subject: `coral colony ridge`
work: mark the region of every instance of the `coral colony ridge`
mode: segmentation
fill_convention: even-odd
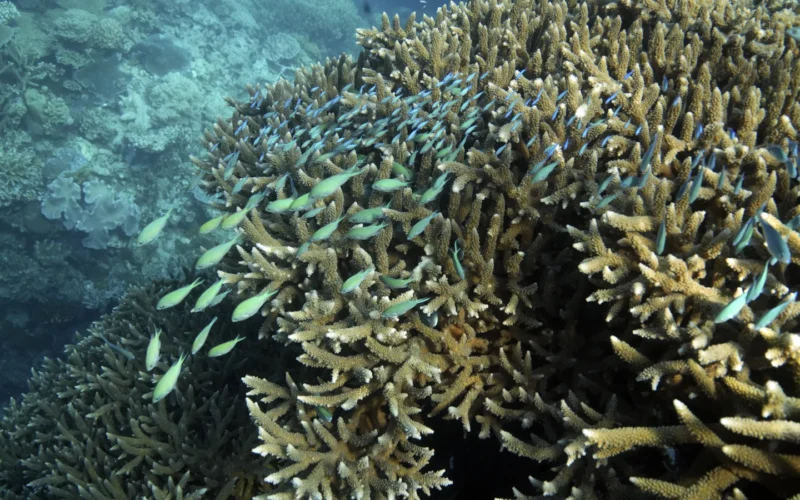
[[[6,411],[0,435],[0,488],[3,498],[262,498],[267,499],[444,498],[451,481],[439,457],[448,457],[453,443],[435,439],[442,424],[495,443],[493,454],[516,457],[529,481],[494,485],[504,498],[800,498],[800,346],[797,293],[800,235],[798,128],[800,124],[799,8],[795,2],[700,1],[588,2],[474,0],[441,8],[433,17],[383,18],[382,27],[358,31],[359,58],[344,56],[294,70],[294,79],[249,87],[249,100],[227,99],[234,113],[206,130],[202,140],[206,153],[192,159],[221,214],[202,225],[200,233],[223,232],[222,244],[197,251],[197,275],[184,282],[160,282],[136,289],[74,344],[63,361],[48,361],[33,374],[30,391]],[[169,211],[142,229],[137,244],[149,245],[170,228]]]

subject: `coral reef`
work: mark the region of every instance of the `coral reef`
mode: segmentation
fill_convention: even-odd
[[[0,493],[4,499],[71,498],[250,498],[261,490],[261,469],[268,465],[249,452],[257,437],[242,407],[243,395],[239,385],[232,383],[253,367],[251,359],[194,357],[185,363],[179,395],[153,405],[150,396],[155,376],[145,371],[144,354],[151,332],[160,327],[175,343],[165,343],[157,369],[160,373],[179,353],[178,342],[186,342],[212,318],[209,314],[188,314],[189,307],[179,307],[172,312],[155,314],[154,298],[169,282],[160,282],[146,288],[132,290],[119,306],[68,347],[66,360],[48,360],[32,375],[30,391],[18,402],[12,402],[0,424]],[[231,326],[220,320],[212,337],[226,335]],[[258,353],[261,360],[269,358],[267,351]],[[247,349],[259,349],[252,341]],[[124,351],[135,357],[128,360]]]
[[[544,495],[627,496],[648,495],[713,497],[762,487],[781,497],[798,490],[793,404],[798,382],[791,262],[796,254],[797,126],[796,44],[784,31],[798,20],[793,12],[739,2],[647,5],[476,0],[442,9],[422,22],[383,18],[382,29],[361,30],[359,64],[344,58],[297,71],[295,82],[251,89],[251,102],[235,102],[232,121],[220,121],[205,136],[209,156],[195,161],[203,171],[206,191],[224,194],[226,211],[246,210],[240,228],[247,240],[217,271],[241,301],[268,289],[278,293],[263,305],[260,336],[304,349],[297,361],[323,375],[281,385],[251,376],[249,408],[261,429],[258,453],[279,458],[283,467],[267,479],[280,487],[270,498],[415,497],[448,484],[441,471],[423,471],[433,451],[416,442],[432,431],[425,420],[440,414],[538,464],[531,482]],[[357,276],[355,289],[342,285]]]
[[[798,313],[797,282],[800,174],[799,46],[790,31],[800,24],[795,3],[703,2],[596,2],[475,0],[439,9],[434,17],[382,18],[382,27],[359,31],[359,60],[344,56],[297,70],[292,81],[248,88],[249,100],[227,99],[234,113],[204,133],[205,154],[194,158],[208,202],[225,213],[203,227],[236,231],[198,260],[232,290],[218,312],[230,318],[225,338],[246,337],[245,360],[232,374],[200,356],[165,406],[124,402],[147,426],[114,415],[114,432],[93,431],[70,407],[58,423],[67,434],[44,452],[35,450],[36,435],[20,434],[26,445],[0,457],[15,464],[0,481],[40,490],[114,488],[108,472],[122,470],[131,476],[120,496],[183,488],[199,466],[195,447],[179,453],[166,428],[194,415],[190,402],[203,389],[241,376],[248,389],[246,405],[259,436],[253,457],[237,467],[268,481],[259,499],[419,498],[451,484],[436,459],[449,445],[435,440],[440,421],[493,442],[530,465],[530,485],[497,485],[516,498],[787,498],[800,492]],[[37,394],[12,407],[5,427],[24,433],[32,411],[47,412],[60,397],[77,397],[80,389],[123,387],[141,397],[153,388],[151,379],[99,345],[107,361],[103,378],[72,349],[69,371],[66,391]],[[169,332],[172,361],[202,323],[183,306],[156,314],[154,290],[126,302],[97,332],[132,334],[139,365],[147,332],[159,327]],[[102,444],[103,454],[78,463],[65,443],[83,433]],[[132,456],[158,452],[154,473]],[[213,484],[232,484],[219,466]],[[244,430],[236,451],[250,444]]]

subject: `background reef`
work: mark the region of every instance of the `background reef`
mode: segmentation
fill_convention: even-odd
[[[475,476],[497,496],[519,498],[796,498],[800,489],[797,314],[795,265],[800,263],[798,158],[799,22],[796,3],[704,2],[592,3],[474,0],[439,9],[433,17],[382,17],[380,28],[358,30],[358,59],[343,55],[296,69],[292,78],[248,87],[249,98],[226,98],[232,112],[203,133],[204,153],[192,157],[210,206],[222,212],[233,246],[207,281],[221,280],[230,294],[217,307],[192,315],[186,306],[155,312],[154,303],[180,284],[139,288],[76,344],[63,362],[50,362],[34,376],[32,391],[10,407],[3,421],[0,491],[11,498],[90,495],[99,498],[198,496],[221,498],[385,498],[457,495],[470,482],[461,475],[470,458],[447,462],[474,438],[495,444],[490,452],[529,479],[497,475],[490,467]],[[215,344],[239,334],[247,340],[225,358],[191,357],[174,394],[155,404],[148,401],[154,378],[142,370],[147,337],[157,326],[168,333],[157,373],[163,373],[213,314],[227,318],[212,335]],[[132,351],[126,362],[99,335]],[[186,235],[192,259],[204,241]]]
[[[181,276],[181,267],[190,263],[195,225],[209,214],[207,194],[196,188],[195,172],[187,158],[200,150],[196,139],[204,124],[231,113],[223,101],[226,95],[244,96],[243,88],[250,82],[275,82],[281,75],[291,79],[294,67],[321,59],[330,54],[355,51],[355,28],[374,24],[377,13],[365,14],[353,0],[319,1],[248,0],[201,3],[183,1],[53,0],[0,1],[0,257],[4,270],[0,277],[0,371],[0,395],[4,400],[23,391],[29,368],[44,356],[57,356],[74,331],[83,328],[113,307],[130,285],[145,285],[154,279]],[[141,225],[172,207],[176,228],[160,240],[157,250],[139,251],[132,242]]]

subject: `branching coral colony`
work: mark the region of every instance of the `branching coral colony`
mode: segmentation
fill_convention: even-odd
[[[752,7],[746,2],[589,3],[477,0],[443,9],[421,21],[383,18],[383,27],[358,33],[363,51],[357,63],[345,58],[298,70],[294,81],[250,90],[250,102],[230,102],[236,112],[206,133],[207,158],[197,159],[207,191],[226,195],[225,211],[245,238],[217,269],[238,302],[262,294],[260,337],[303,346],[299,362],[327,374],[325,379],[286,380],[286,387],[252,376],[248,404],[263,443],[254,452],[279,458],[282,467],[266,479],[283,487],[268,498],[414,497],[449,484],[442,471],[424,470],[434,451],[414,443],[431,431],[425,418],[441,414],[533,461],[532,494],[618,498],[649,494],[672,498],[744,497],[748,489],[783,497],[800,491],[799,361],[792,265],[800,261],[797,128],[800,124],[798,45],[788,34],[798,22],[794,4]]]
[[[800,491],[800,406],[795,265],[800,261],[797,129],[800,119],[796,4],[720,1],[588,3],[477,0],[440,9],[434,19],[384,20],[382,28],[359,32],[362,55],[297,70],[294,81],[250,89],[249,102],[230,101],[235,114],[206,133],[207,156],[195,159],[208,193],[225,195],[224,215],[206,223],[201,230],[234,229],[236,237],[202,255],[198,267],[216,269],[219,279],[204,296],[209,301],[226,285],[243,333],[254,324],[262,343],[301,347],[300,364],[281,385],[254,375],[243,378],[250,391],[247,403],[262,442],[254,451],[277,460],[278,469],[264,473],[276,489],[265,498],[415,498],[448,484],[444,471],[427,470],[434,451],[419,444],[435,416],[451,419],[531,461],[531,483],[512,492],[518,499],[547,495],[579,498],[740,498],[787,497]],[[235,342],[214,347],[213,354],[232,350]]]

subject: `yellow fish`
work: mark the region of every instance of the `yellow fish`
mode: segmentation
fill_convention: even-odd
[[[166,295],[159,300],[156,306],[158,310],[161,310],[176,306],[183,301],[193,288],[200,285],[203,281],[201,278],[197,278],[194,282],[171,292]]]
[[[169,219],[172,209],[169,209],[167,213],[151,222],[142,230],[138,236],[137,241],[138,245],[144,245],[150,243],[158,238]]]
[[[182,352],[179,359],[179,360],[169,368],[157,383],[152,396],[154,404],[166,397],[175,387],[181,370],[181,368],[186,357]]]

